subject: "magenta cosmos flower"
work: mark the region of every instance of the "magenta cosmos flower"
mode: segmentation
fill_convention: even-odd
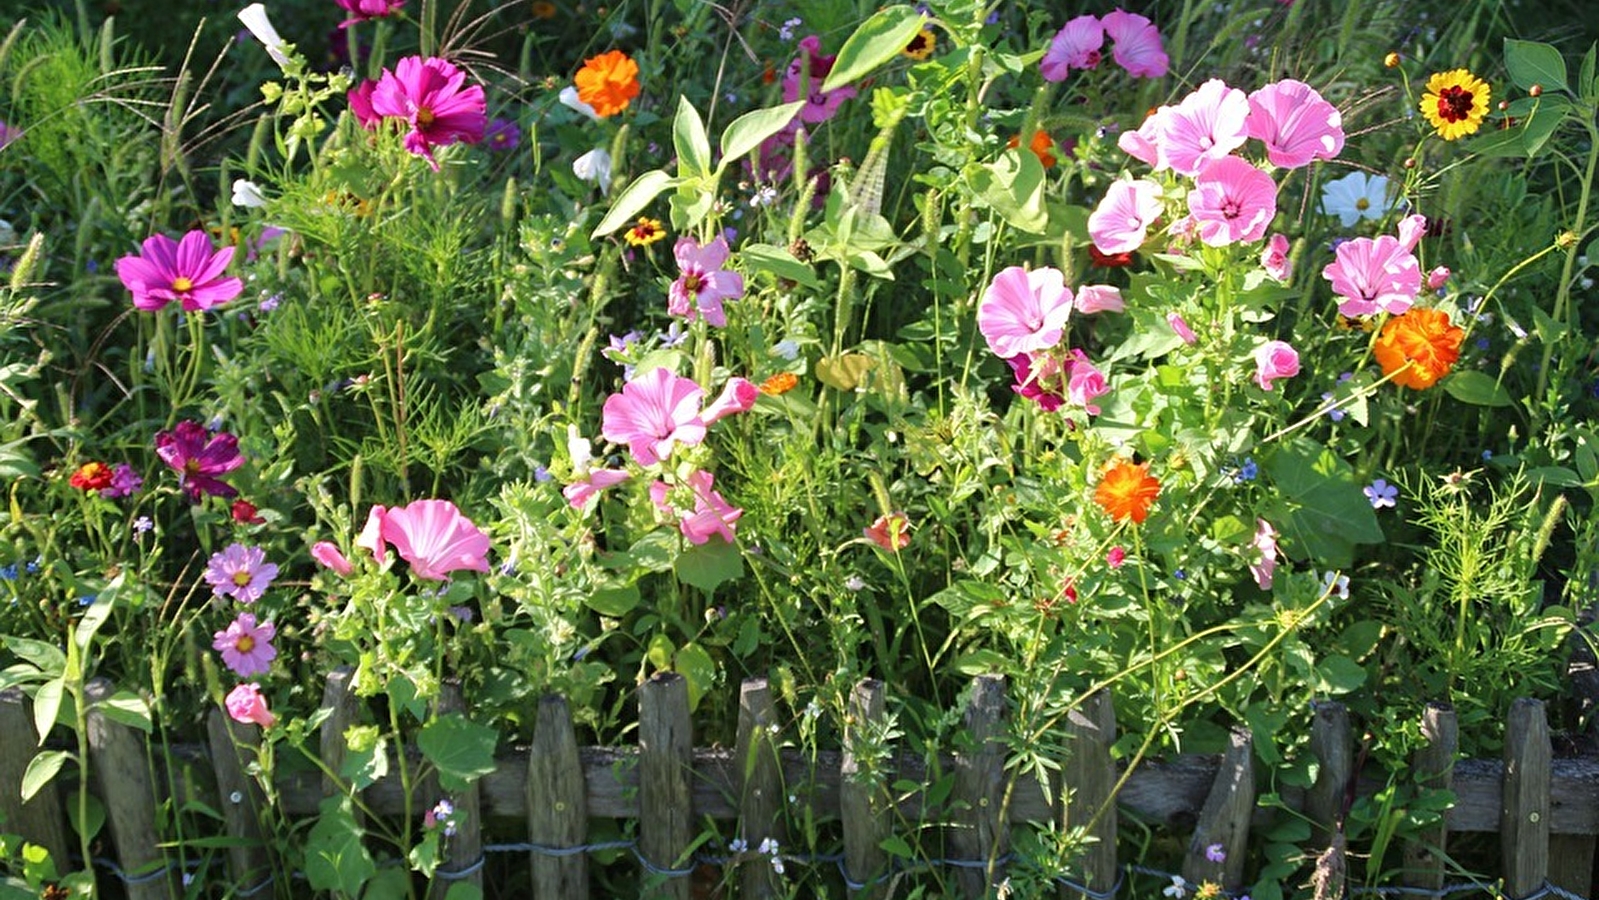
[[[1288,344],[1280,340],[1270,340],[1258,347],[1254,353],[1257,370],[1255,380],[1262,390],[1273,391],[1272,380],[1291,377],[1299,373],[1300,365],[1298,353]]]
[[[1422,274],[1413,251],[1426,227],[1423,216],[1413,215],[1400,222],[1397,238],[1391,235],[1382,235],[1374,239],[1362,237],[1340,243],[1335,251],[1335,262],[1326,266],[1322,274],[1332,285],[1333,291],[1343,299],[1338,308],[1340,315],[1358,316],[1384,312],[1397,315],[1409,310],[1421,288]]]
[[[848,86],[825,92],[821,89],[837,57],[820,54],[820,38],[814,34],[799,41],[800,54],[790,64],[783,80],[783,94],[785,103],[803,99],[807,102],[797,115],[799,121],[810,124],[821,123],[831,118],[845,100],[855,97],[857,93],[856,87]]]
[[[1115,61],[1134,77],[1160,78],[1165,76],[1169,67],[1169,59],[1164,50],[1159,30],[1144,16],[1117,9],[1101,18],[1101,25],[1113,44],[1112,50]]]
[[[1065,80],[1072,69],[1088,70],[1097,67],[1101,59],[1101,51],[1104,41],[1104,30],[1099,20],[1093,15],[1083,15],[1070,20],[1054,36],[1040,63],[1042,75],[1046,81],[1057,82]]]
[[[140,310],[158,311],[174,300],[180,302],[185,311],[202,311],[234,299],[242,292],[243,282],[237,277],[222,277],[235,253],[233,246],[214,251],[211,239],[203,230],[187,232],[179,242],[160,234],[152,235],[143,242],[141,254],[121,257],[115,264],[118,277],[133,295],[133,305]]]
[[[640,466],[649,466],[668,458],[676,445],[698,445],[704,438],[707,429],[699,413],[704,390],[692,380],[680,377],[668,369],[656,368],[625,384],[621,392],[608,397],[602,408],[602,434],[608,441],[627,444],[634,459]]]
[[[1102,253],[1107,255],[1132,252],[1142,245],[1147,235],[1147,229],[1164,210],[1160,201],[1161,187],[1153,181],[1140,179],[1135,181],[1120,180],[1112,183],[1104,197],[1089,217],[1088,230],[1095,246]]]
[[[693,321],[702,313],[710,325],[721,327],[727,325],[722,301],[743,296],[744,282],[741,274],[721,269],[731,253],[725,237],[719,237],[702,247],[691,237],[679,238],[673,252],[682,274],[669,288],[668,313]]]
[[[271,643],[275,636],[275,626],[270,622],[258,624],[254,613],[242,612],[225,630],[214,633],[213,648],[221,653],[225,665],[241,677],[267,673],[278,652]]]
[[[1239,242],[1253,242],[1263,238],[1270,223],[1276,214],[1276,185],[1271,177],[1246,160],[1229,156],[1210,164],[1201,172],[1188,196],[1188,204],[1200,239],[1209,246],[1222,246]]]
[[[241,603],[250,604],[258,601],[278,574],[278,566],[266,561],[262,548],[248,546],[235,542],[210,557],[204,577],[211,585],[216,595],[231,597]]]
[[[978,313],[978,325],[991,350],[1003,359],[1052,347],[1060,342],[1073,308],[1073,293],[1065,286],[1063,273],[1049,266],[1031,272],[1013,265],[997,274],[986,291]]]
[[[256,724],[264,728],[271,727],[276,721],[260,691],[257,682],[237,685],[225,698],[225,706],[230,717],[243,724]]]
[[[400,10],[405,5],[405,0],[336,0],[338,6],[350,13],[352,17],[339,23],[338,27],[342,29],[358,22],[386,17]]]
[[[1345,137],[1341,124],[1341,113],[1308,85],[1292,79],[1286,79],[1266,86],[1248,95],[1249,111],[1246,126],[1249,137],[1261,140],[1266,146],[1268,160],[1275,166],[1285,168],[1301,167],[1316,159],[1327,160],[1337,157],[1344,145]]]
[[[1250,108],[1246,94],[1218,79],[1210,79],[1176,105],[1158,112],[1158,148],[1160,160],[1179,173],[1193,178],[1210,164],[1225,157],[1244,144],[1248,136],[1246,124]]]
[[[490,545],[489,538],[461,513],[454,504],[445,500],[427,499],[415,501],[405,507],[386,508],[380,505],[374,506],[370,512],[367,526],[357,543],[372,550],[375,556],[382,556],[387,545],[392,544],[399,556],[407,561],[418,578],[441,581],[451,572],[462,569],[487,573],[490,569],[485,558]]]
[[[213,433],[197,422],[186,420],[180,422],[170,431],[159,432],[155,438],[156,453],[167,465],[179,473],[181,487],[192,502],[198,502],[204,494],[229,498],[237,495],[237,490],[217,477],[240,467],[245,460],[238,450],[236,437],[225,432]]]
[[[431,152],[433,147],[462,142],[477,144],[483,139],[487,120],[483,87],[477,85],[465,86],[466,74],[445,59],[412,56],[400,59],[393,72],[385,70],[370,95],[372,112],[377,116],[402,118],[411,126],[403,141],[407,151],[425,157],[435,171],[439,167]]]

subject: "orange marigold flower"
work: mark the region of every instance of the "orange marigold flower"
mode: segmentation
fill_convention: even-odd
[[[1119,521],[1130,518],[1136,523],[1143,523],[1160,491],[1160,481],[1148,474],[1149,462],[1136,464],[1123,460],[1112,465],[1105,472],[1094,494],[1094,500],[1112,518]]]
[[[624,238],[629,245],[637,247],[647,246],[662,240],[666,234],[666,230],[660,221],[641,216],[634,226],[628,229],[624,234]]]
[[[1378,338],[1372,351],[1385,376],[1392,375],[1395,384],[1419,390],[1431,387],[1450,370],[1459,357],[1459,350],[1464,338],[1463,328],[1452,325],[1447,314],[1437,309],[1415,308],[1388,320]]]
[[[579,99],[594,109],[596,115],[603,118],[620,113],[640,91],[637,63],[621,51],[614,50],[586,60],[574,79]]]
[[[81,466],[70,476],[69,483],[72,487],[85,491],[99,491],[110,487],[112,483],[113,472],[111,468],[99,462],[89,462]]]
[[[759,387],[760,392],[768,395],[779,396],[793,389],[798,383],[797,376],[789,372],[779,372],[764,381]]]
[[[1030,142],[1029,147],[1045,169],[1050,169],[1057,165],[1058,160],[1054,154],[1055,142],[1045,130],[1036,130]],[[1020,140],[1019,136],[1012,136],[1007,143],[1008,148],[1015,148],[1019,146]]]
[[[908,546],[910,542],[910,525],[907,515],[902,512],[894,512],[879,516],[864,532],[865,536],[886,551],[895,552]]]

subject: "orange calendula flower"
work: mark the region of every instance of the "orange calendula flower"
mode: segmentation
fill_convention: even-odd
[[[637,247],[647,246],[662,240],[666,235],[666,230],[660,221],[641,216],[634,226],[628,229],[623,236],[629,245]]]
[[[1047,132],[1042,130],[1036,130],[1030,142],[1029,147],[1045,169],[1053,168],[1057,163],[1057,158],[1054,154],[1055,142]],[[1019,136],[1012,136],[1007,143],[1008,148],[1017,148],[1021,142]]]
[[[1451,141],[1476,132],[1489,110],[1490,87],[1464,68],[1447,72],[1435,73],[1429,78],[1426,91],[1420,102],[1420,110],[1442,139]]]
[[[1437,309],[1414,308],[1387,321],[1374,346],[1373,353],[1385,376],[1392,374],[1394,383],[1417,390],[1431,387],[1450,370],[1459,357],[1459,350],[1464,338],[1463,328],[1452,325],[1447,314]]]
[[[1148,474],[1149,462],[1136,464],[1123,460],[1111,465],[1105,472],[1094,494],[1094,500],[1112,518],[1119,521],[1131,519],[1136,523],[1143,523],[1160,491],[1160,481]]]
[[[621,112],[640,91],[637,63],[621,51],[614,50],[586,60],[574,79],[579,99],[590,106],[598,117],[607,117]]]
[[[779,396],[793,389],[798,383],[797,375],[787,372],[780,372],[765,380],[759,387],[760,392],[772,396]]]
[[[85,491],[99,491],[110,487],[112,483],[113,473],[111,468],[99,462],[90,462],[81,466],[70,476],[69,483],[72,487]]]
[[[936,36],[930,29],[924,28],[901,50],[904,55],[916,60],[925,60],[932,55],[936,47]]]

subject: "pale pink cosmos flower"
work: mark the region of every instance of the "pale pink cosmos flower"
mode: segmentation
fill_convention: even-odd
[[[1170,61],[1164,50],[1159,30],[1146,17],[1117,9],[1101,18],[1101,23],[1106,34],[1113,42],[1112,50],[1115,61],[1134,77],[1160,78],[1166,76]]]
[[[1071,352],[1071,366],[1067,384],[1066,399],[1073,404],[1081,407],[1091,415],[1099,415],[1102,409],[1092,401],[1108,391],[1108,385],[1104,373],[1092,364],[1084,351],[1075,347]]]
[[[242,678],[267,673],[278,653],[271,643],[275,635],[275,627],[272,622],[258,623],[254,614],[242,611],[225,630],[214,633],[213,648],[221,653],[225,665]]]
[[[675,243],[674,256],[680,268],[680,277],[670,285],[667,310],[669,314],[683,317],[692,323],[701,313],[710,325],[721,327],[727,325],[722,301],[743,296],[744,282],[741,274],[721,269],[731,253],[725,237],[719,236],[702,247],[692,237],[682,237]]]
[[[759,387],[743,377],[735,376],[726,383],[721,394],[701,412],[701,419],[704,425],[708,426],[728,415],[745,412],[753,407],[760,394]]]
[[[152,235],[143,242],[141,254],[124,256],[116,261],[115,266],[119,279],[132,294],[135,308],[147,311],[158,311],[173,301],[178,301],[186,312],[202,311],[236,298],[244,288],[240,278],[223,276],[235,253],[235,248],[227,247],[213,251],[212,239],[202,230],[188,231],[179,242],[161,234]]]
[[[641,466],[652,465],[670,456],[676,445],[693,446],[703,441],[706,429],[699,411],[704,390],[692,380],[679,377],[668,369],[656,368],[625,384],[621,392],[608,397],[602,408],[602,434],[610,442],[627,444],[634,459]]]
[[[1418,261],[1412,252],[1425,229],[1425,219],[1419,215],[1407,217],[1399,223],[1399,237],[1381,235],[1374,239],[1363,237],[1341,242],[1335,250],[1335,261],[1323,268],[1323,277],[1330,282],[1335,293],[1343,298],[1338,307],[1339,313],[1345,316],[1369,315],[1380,311],[1398,315],[1410,309],[1421,288],[1422,278]]]
[[[1268,391],[1273,390],[1272,381],[1279,378],[1287,378],[1298,374],[1300,368],[1299,355],[1286,341],[1272,340],[1264,343],[1253,354],[1257,369],[1255,380],[1262,389]]]
[[[1279,551],[1275,539],[1278,533],[1265,519],[1257,519],[1257,531],[1250,544],[1251,549],[1259,554],[1248,566],[1261,590],[1271,590],[1274,571]]]
[[[400,59],[392,73],[386,70],[371,93],[371,108],[377,116],[402,118],[411,127],[403,142],[408,152],[425,157],[436,172],[438,165],[431,152],[433,147],[463,142],[475,145],[483,140],[487,122],[484,92],[480,85],[465,86],[466,74],[445,59],[411,56]]]
[[[1194,177],[1209,165],[1228,156],[1231,152],[1244,144],[1247,138],[1246,122],[1249,114],[1249,101],[1242,91],[1228,86],[1219,79],[1210,79],[1176,105],[1160,115],[1158,145],[1161,160],[1178,173]]]
[[[393,545],[399,556],[407,561],[416,577],[443,582],[450,572],[462,569],[486,573],[490,570],[485,558],[490,544],[489,538],[461,513],[453,503],[438,499],[413,501],[405,507],[393,507],[376,514],[379,522],[378,546]]]
[[[1104,42],[1104,30],[1098,19],[1092,15],[1083,15],[1070,20],[1054,36],[1040,63],[1043,77],[1046,81],[1059,82],[1067,78],[1071,69],[1094,69],[1101,60],[1100,51]]]
[[[404,6],[405,0],[336,0],[337,4],[353,16],[339,23],[338,28],[343,29],[358,22],[387,17],[397,12]]]
[[[1160,156],[1160,133],[1162,118],[1172,107],[1162,106],[1148,115],[1136,131],[1124,131],[1118,138],[1118,147],[1131,156],[1149,165],[1157,172],[1170,167],[1168,163]]]
[[[1064,276],[1058,269],[1047,267],[1029,272],[1019,266],[1011,266],[995,275],[978,310],[978,325],[991,350],[1002,359],[1049,348],[1059,343],[1072,310],[1073,294],[1064,284]]]
[[[1104,197],[1089,216],[1088,229],[1094,244],[1103,255],[1131,252],[1138,249],[1144,242],[1149,227],[1164,211],[1160,201],[1161,187],[1153,181],[1140,179],[1135,181],[1119,180],[1110,185]]]
[[[241,603],[250,604],[258,601],[280,572],[277,565],[266,561],[264,549],[235,542],[209,557],[204,576],[217,596],[228,596]]]
[[[354,571],[353,566],[336,545],[327,541],[318,541],[311,547],[310,554],[317,563],[343,577],[349,577]]]
[[[225,706],[230,717],[242,724],[255,724],[264,728],[271,727],[277,720],[268,709],[266,701],[261,694],[257,682],[237,685],[225,698]]]
[[[1247,135],[1264,142],[1271,165],[1283,168],[1298,168],[1316,159],[1327,160],[1336,158],[1344,146],[1345,139],[1339,111],[1307,84],[1296,80],[1286,79],[1266,86],[1248,95]]]
[[[713,475],[703,470],[696,470],[687,476],[686,481],[694,493],[695,501],[694,511],[684,515],[680,523],[680,532],[694,545],[704,545],[713,535],[720,536],[728,545],[735,541],[734,525],[742,515],[743,510],[732,506],[713,488]]]
[[[1268,240],[1262,254],[1261,264],[1267,275],[1280,283],[1290,282],[1292,274],[1292,263],[1288,255],[1290,247],[1287,237],[1280,233],[1275,233]]]
[[[1207,245],[1216,246],[1260,240],[1276,213],[1276,185],[1271,177],[1247,161],[1237,157],[1228,156],[1207,165],[1196,180],[1196,187],[1187,194],[1190,211],[1196,223],[1199,238]]]
[[[1175,333],[1188,345],[1194,345],[1197,341],[1197,336],[1178,312],[1169,312],[1166,317],[1168,323]]]
[[[1117,287],[1106,285],[1084,285],[1077,290],[1074,301],[1074,307],[1078,313],[1089,314],[1104,312],[1125,312],[1125,301]]]
[[[563,487],[563,494],[572,508],[585,512],[600,491],[629,479],[631,474],[623,470],[607,469],[597,469],[582,473],[579,479]]]

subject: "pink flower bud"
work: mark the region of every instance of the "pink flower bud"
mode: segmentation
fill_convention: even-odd
[[[1175,312],[1170,312],[1166,317],[1169,324],[1181,339],[1188,345],[1194,345],[1197,341],[1197,337],[1187,324],[1181,315]]]
[[[1428,288],[1434,291],[1438,291],[1442,290],[1452,274],[1449,268],[1443,266],[1439,266],[1432,270],[1427,277],[1427,284]]]
[[[314,544],[310,551],[312,557],[319,564],[344,577],[350,576],[353,572],[353,566],[342,553],[337,546],[330,542],[322,541]]]
[[[704,425],[708,426],[721,418],[731,414],[744,412],[752,408],[759,395],[759,387],[745,378],[735,376],[728,381],[721,395],[701,412],[701,419]]]
[[[268,709],[265,699],[261,696],[258,684],[254,683],[239,684],[225,697],[225,706],[231,718],[240,723],[254,723],[264,728],[273,726],[276,720]]]
[[[1273,379],[1295,376],[1300,370],[1298,353],[1284,341],[1274,340],[1267,342],[1257,349],[1254,355],[1257,367],[1256,381],[1263,390],[1271,391]]]

